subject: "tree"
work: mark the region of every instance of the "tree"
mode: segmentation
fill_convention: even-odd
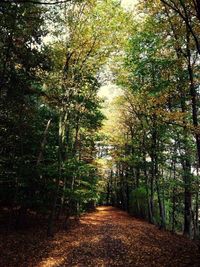
[[[130,191],[132,191],[129,209],[135,214],[146,218],[151,222],[158,224],[163,228],[171,226],[174,231],[180,222],[184,225],[184,233],[192,238],[196,233],[194,218],[194,208],[195,195],[200,190],[195,187],[196,193],[192,193],[197,177],[192,170],[196,168],[195,152],[193,142],[195,136],[198,152],[198,142],[194,125],[194,107],[197,108],[191,93],[191,70],[193,78],[196,70],[195,65],[196,54],[194,48],[194,44],[188,36],[188,32],[179,19],[172,15],[171,10],[162,9],[159,4],[152,3],[143,4],[142,9],[147,8],[147,15],[143,23],[135,24],[126,52],[125,62],[118,76],[119,84],[124,87],[125,93],[123,100],[118,106],[122,115],[121,121],[117,121],[117,128],[122,127],[117,140],[118,144],[122,142],[120,149],[120,158],[115,158],[115,165],[121,166],[115,174],[122,182],[116,190],[123,192],[117,201],[123,203],[125,198],[130,198]],[[124,192],[124,181],[128,178],[129,190]],[[145,199],[146,206],[142,207],[140,198]],[[178,153],[170,148],[174,145],[178,148]],[[176,24],[181,26],[177,32]],[[182,209],[177,209],[178,204]],[[124,136],[122,140],[120,136]]]

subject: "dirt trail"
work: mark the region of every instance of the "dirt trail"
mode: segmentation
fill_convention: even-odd
[[[37,246],[36,241],[31,244],[32,249],[27,249],[28,243],[22,250],[22,254],[24,248],[24,259],[20,258],[23,256],[15,254],[16,259],[8,264],[8,266],[44,267],[81,266],[79,267],[116,266],[153,266],[157,267],[162,266],[172,267],[185,266],[189,267],[194,266],[200,266],[200,257],[198,247],[192,242],[181,236],[173,235],[166,231],[160,231],[154,226],[140,220],[131,217],[126,213],[111,207],[100,207],[96,212],[87,214],[82,217],[79,225],[67,232],[60,232],[51,240],[44,241]]]

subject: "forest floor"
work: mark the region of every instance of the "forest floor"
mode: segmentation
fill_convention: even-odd
[[[52,239],[45,238],[45,233],[36,229],[32,231],[17,233],[16,232],[0,238],[0,266],[5,267],[51,267],[74,266],[87,267],[91,266],[95,267],[100,266],[153,266],[157,267],[162,266],[172,267],[185,266],[189,267],[194,266],[200,266],[200,254],[198,246],[194,242],[189,240],[182,236],[174,235],[167,231],[160,231],[157,227],[130,216],[126,213],[117,209],[110,207],[100,207],[94,212],[85,214],[81,218],[79,223],[67,231],[58,231]]]

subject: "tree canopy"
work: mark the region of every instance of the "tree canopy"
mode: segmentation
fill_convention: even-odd
[[[98,1],[72,0],[61,1],[18,0],[14,1],[5,0],[0,3],[0,119],[1,123],[0,136],[0,209],[8,230],[22,228],[29,223],[31,214],[46,219],[48,235],[52,237],[56,223],[60,218],[64,218],[64,227],[67,228],[70,216],[78,217],[84,211],[94,209],[97,204],[108,204],[122,208],[135,216],[143,218],[161,228],[183,233],[191,238],[199,238],[199,174],[200,152],[199,101],[199,78],[200,42],[199,38],[200,14],[199,1],[163,0],[139,1],[132,11],[123,9],[119,0]],[[109,92],[109,84],[115,86],[119,92],[112,100],[101,98],[100,93],[103,85],[107,85]]]

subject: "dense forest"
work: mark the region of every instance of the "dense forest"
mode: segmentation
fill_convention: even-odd
[[[144,218],[150,222],[173,231],[181,232],[190,237],[197,238],[199,234],[199,173],[200,151],[199,112],[199,54],[200,42],[199,38],[200,12],[199,1],[142,1],[139,10],[138,19],[133,22],[131,31],[120,68],[116,70],[117,74],[117,82],[124,90],[123,96],[119,97],[114,101],[115,108],[111,113],[112,126],[117,129],[111,137],[113,148],[111,152],[113,163],[108,177],[109,181],[108,185],[109,201],[115,205],[119,205],[134,215]]]
[[[135,217],[141,218],[164,229],[183,234],[192,239],[198,239],[200,234],[200,178],[199,174],[200,162],[199,88],[200,76],[200,4],[198,0],[146,0],[137,1],[133,8],[125,8],[119,0],[54,0],[1,0],[0,5],[0,173],[0,216],[1,228],[8,233],[24,229],[33,222],[44,220],[48,236],[53,236],[57,224],[62,221],[63,228],[67,229],[70,216],[77,218],[84,212],[94,210],[96,205],[110,205],[121,208]],[[101,95],[101,86],[107,86],[110,98]],[[117,92],[115,96],[109,87],[111,83]]]

